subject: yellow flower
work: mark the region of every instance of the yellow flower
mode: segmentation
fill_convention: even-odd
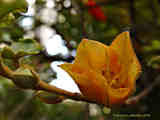
[[[68,73],[73,79],[78,86],[82,94],[88,98],[88,99],[95,100],[97,103],[102,104],[108,105],[119,104],[123,103],[128,97],[128,96],[132,94],[135,88],[135,82],[141,71],[141,67],[133,49],[132,46],[129,34],[129,32],[123,32],[115,38],[115,39],[111,44],[110,46],[105,45],[97,41],[83,39],[79,45],[77,50],[77,54],[73,63],[74,64],[68,63],[66,63],[59,66]]]

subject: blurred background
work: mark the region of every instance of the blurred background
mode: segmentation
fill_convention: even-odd
[[[142,73],[140,77],[137,81],[136,91],[133,96],[141,94],[140,100],[135,104],[126,106],[118,107],[112,109],[108,108],[104,109],[99,106],[70,100],[66,100],[59,104],[54,104],[52,105],[43,103],[38,99],[34,97],[34,92],[30,90],[25,90],[17,88],[11,81],[0,75],[0,120],[108,120],[150,120],[148,119],[156,120],[159,118],[160,98],[160,24],[160,0],[80,0],[0,0],[0,49],[6,46],[12,46],[16,44],[15,48],[19,45],[20,39],[33,39],[40,43],[43,49],[39,51],[38,55],[29,55],[22,58],[21,62],[32,65],[40,75],[41,79],[60,88],[74,92],[79,92],[78,88],[69,75],[56,66],[65,62],[73,62],[75,55],[77,46],[82,38],[86,38],[99,41],[105,44],[109,45],[115,37],[115,36],[124,31],[129,30],[131,35],[133,45],[142,66]],[[135,114],[148,115],[150,116],[132,117],[118,117],[119,114]],[[23,51],[33,50],[33,45],[32,48],[23,49]],[[9,65],[14,69],[14,64]]]

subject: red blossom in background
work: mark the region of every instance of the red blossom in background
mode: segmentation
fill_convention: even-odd
[[[103,11],[102,10],[100,6],[98,6],[94,0],[88,0],[87,4],[86,4],[89,8],[88,7],[88,12],[97,20],[105,22],[106,20],[106,16],[105,16]]]

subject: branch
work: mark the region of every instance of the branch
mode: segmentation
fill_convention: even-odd
[[[96,104],[101,104],[99,103],[98,103],[94,100],[91,100],[81,94],[77,93],[73,93],[56,87],[57,86],[50,85],[47,83],[41,80],[38,73],[36,73],[36,72],[32,67],[28,66],[26,66],[28,70],[32,73],[32,76],[28,76],[21,74],[23,73],[18,73],[14,71],[12,71],[9,67],[4,64],[2,58],[0,54],[0,74],[7,78],[11,79],[18,87],[25,89],[42,90],[55,94],[56,94],[67,97],[68,98],[79,101],[83,101]],[[31,84],[29,86],[27,85],[26,87],[26,84]],[[105,106],[106,105],[102,104],[101,105]],[[26,82],[27,80],[27,83]]]
[[[153,23],[158,24],[158,13],[155,7],[157,7],[155,5],[155,1],[150,1],[150,8],[152,12]]]
[[[150,86],[146,88],[141,92],[137,95],[128,99],[129,100],[126,100],[125,104],[127,105],[136,104],[138,102],[150,93],[155,86],[160,83],[160,79],[159,78],[153,82]]]
[[[90,103],[97,104],[99,105],[108,107],[110,105],[108,104],[103,104],[96,101],[97,100],[88,99],[88,97],[82,95],[82,94],[70,92],[56,87],[57,86],[50,85],[47,83],[41,80],[39,74],[31,67],[27,65],[22,67],[27,69],[31,72],[32,76],[31,75],[23,74],[22,72],[12,71],[9,67],[4,64],[1,55],[0,57],[0,74],[7,78],[11,79],[18,87],[25,89],[29,89],[36,90],[36,91],[41,90],[62,96],[78,101],[84,101]],[[143,96],[147,94],[147,92],[142,92],[141,94],[130,100],[131,101],[136,100],[134,99],[138,100],[143,97]],[[150,91],[157,82],[147,89],[146,90],[146,91]]]
[[[64,57],[60,55],[56,55],[52,56],[46,55],[48,54],[43,51],[42,51],[38,54],[36,55],[40,55],[42,58],[43,59],[49,62],[58,61],[71,62],[74,60],[74,57],[70,55],[71,56]]]
[[[107,105],[96,103],[98,102],[89,99],[81,94],[77,93],[73,93],[62,89],[55,87],[57,86],[47,84],[47,83],[41,80],[40,80],[36,88],[36,90],[41,90],[52,93],[64,96],[71,99],[78,101],[82,101],[91,103],[96,104],[102,105],[105,106]]]

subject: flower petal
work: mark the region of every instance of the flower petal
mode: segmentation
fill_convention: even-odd
[[[115,50],[118,55],[118,60],[120,64],[121,68],[120,78],[119,79],[124,82],[129,78],[127,77],[131,77],[134,80],[136,80],[137,76],[139,76],[139,74],[141,71],[141,67],[137,58],[133,49],[130,38],[129,33],[130,32],[124,32],[122,33],[116,37],[114,41],[112,43],[110,47],[110,49],[111,49]]]
[[[115,39],[112,43],[109,49],[110,65],[113,65],[111,66],[110,66],[112,71],[110,72],[115,72],[116,75],[115,78],[113,78],[111,83],[114,83],[116,80],[115,85],[119,87],[115,88],[110,84],[110,89],[108,90],[109,100],[110,104],[114,104],[119,103],[125,100],[134,90],[135,86],[135,82],[141,71],[141,67],[133,49],[130,38],[129,33],[130,32],[123,32],[115,38]],[[116,72],[116,67],[117,69],[117,70],[119,69],[121,70]],[[119,67],[120,65],[120,68]]]
[[[108,59],[107,54],[108,47],[105,45],[99,42],[91,40],[83,39],[79,46],[77,50],[77,53],[74,64],[79,64],[80,66],[84,66],[87,70],[87,66],[89,68],[95,69],[93,70],[98,71],[101,70],[102,71],[106,69],[107,67],[107,63]]]
[[[113,80],[116,75],[117,77],[117,74],[119,74],[121,70],[121,67],[120,62],[118,58],[119,57],[115,50],[114,49],[110,47],[108,50],[109,60],[109,72],[110,76],[109,74],[110,80],[109,82],[111,82],[112,78]]]
[[[129,97],[127,96],[129,96],[131,91],[129,90],[131,89],[125,88],[114,89],[110,87],[109,88],[108,92],[109,104],[110,106],[114,104],[120,104],[124,103],[125,99]]]
[[[83,68],[80,66],[78,66],[74,64],[65,63],[65,64],[60,65],[61,68],[65,70],[65,71],[69,73],[76,83],[80,89],[80,90],[84,96],[89,97],[87,98],[93,100],[97,101],[97,103],[103,104],[107,104],[108,97],[107,94],[107,85],[108,87],[106,80],[101,74],[97,73],[96,72],[91,70],[92,69],[87,69]]]

